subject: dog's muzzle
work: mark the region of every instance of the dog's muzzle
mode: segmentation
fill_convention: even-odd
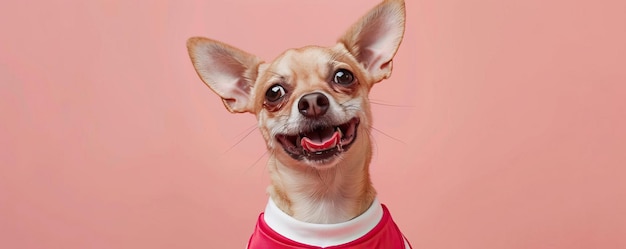
[[[357,129],[360,122],[359,118],[355,117],[345,123],[336,125],[313,125],[307,130],[298,134],[280,134],[276,136],[277,139],[287,153],[293,158],[297,160],[307,159],[310,161],[325,161],[348,150],[355,140],[357,133]]]

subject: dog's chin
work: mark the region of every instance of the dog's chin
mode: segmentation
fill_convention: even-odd
[[[341,124],[312,127],[312,129],[298,134],[277,134],[276,139],[286,153],[292,158],[302,163],[318,169],[329,168],[336,164],[349,149],[356,140],[357,132],[360,121],[359,117],[354,117],[347,122]]]

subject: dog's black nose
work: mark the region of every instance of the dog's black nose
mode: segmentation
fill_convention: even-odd
[[[306,117],[315,118],[323,115],[327,112],[329,105],[329,100],[324,94],[320,93],[313,93],[302,96],[298,103],[298,108],[300,113]]]

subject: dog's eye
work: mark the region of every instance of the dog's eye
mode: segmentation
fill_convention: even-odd
[[[271,102],[275,102],[281,99],[286,93],[285,89],[280,85],[276,84],[276,85],[271,86],[267,91],[265,95],[267,101]]]
[[[352,73],[349,71],[344,69],[340,69],[335,72],[335,74],[333,80],[335,83],[343,86],[347,86],[351,85],[354,81],[354,77]]]

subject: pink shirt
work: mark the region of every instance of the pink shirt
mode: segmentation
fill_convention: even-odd
[[[387,207],[375,201],[369,209],[362,215],[352,220],[342,224],[313,224],[297,221],[277,208],[271,200],[265,212],[260,214],[256,227],[248,243],[248,249],[323,249],[373,249],[377,248],[386,249],[406,249],[411,247],[394,222]],[[357,238],[353,239],[356,233]]]

